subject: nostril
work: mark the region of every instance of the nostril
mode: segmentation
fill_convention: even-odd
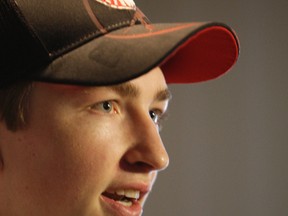
[[[121,169],[122,169],[129,172],[143,173],[147,173],[153,170],[155,170],[155,168],[147,163],[141,161],[137,161],[132,163],[128,161],[123,158],[120,162],[120,165]]]
[[[154,167],[144,162],[139,161],[139,162],[134,163],[134,166],[139,168],[140,169],[141,169],[146,170],[144,169],[152,170],[153,168]]]

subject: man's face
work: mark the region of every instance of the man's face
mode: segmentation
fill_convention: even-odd
[[[155,180],[158,171],[168,167],[168,157],[159,135],[158,120],[167,109],[169,94],[161,69],[157,68],[147,74],[122,85],[110,87],[82,87],[41,83],[35,83],[31,98],[29,121],[27,128],[14,132],[6,130],[4,123],[0,123],[0,151],[3,162],[3,167],[0,171],[0,215],[11,216],[134,216],[140,215],[145,200]]]

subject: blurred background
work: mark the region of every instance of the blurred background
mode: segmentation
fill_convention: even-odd
[[[228,24],[236,30],[241,42],[241,53],[239,61],[229,73],[219,79],[200,84],[188,85],[174,85],[170,86],[173,96],[170,106],[169,116],[161,133],[165,144],[170,155],[170,167],[160,174],[144,211],[144,216],[288,216],[288,210],[288,57],[288,0],[282,0],[181,0],[169,0],[145,1],[135,0],[137,4],[146,15],[154,22],[222,21]]]

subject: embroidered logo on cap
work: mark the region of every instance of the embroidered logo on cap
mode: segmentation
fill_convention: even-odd
[[[136,8],[136,6],[133,0],[94,0],[96,1],[110,7],[117,9],[125,9],[132,10],[130,9],[135,10]]]

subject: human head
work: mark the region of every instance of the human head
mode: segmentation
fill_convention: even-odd
[[[71,209],[75,215],[90,215],[91,199],[96,199],[100,195],[112,200],[120,199],[119,194],[115,196],[115,190],[134,189],[140,190],[144,194],[152,184],[158,171],[167,167],[168,158],[158,133],[158,126],[152,123],[155,110],[166,110],[169,94],[164,90],[167,83],[190,83],[204,81],[218,77],[227,71],[236,61],[238,54],[238,43],[234,32],[226,25],[218,23],[152,24],[130,0],[116,2],[99,0],[68,1],[64,0],[39,2],[34,0],[26,1],[1,1],[2,12],[6,19],[1,19],[4,47],[1,51],[3,57],[0,86],[2,95],[11,94],[5,98],[6,102],[2,107],[0,136],[5,137],[0,144],[3,166],[1,191],[6,191],[14,187],[14,191],[6,200],[1,197],[6,206],[15,207],[15,215],[21,206],[29,213],[29,206],[32,214],[49,214],[49,207],[54,206],[53,215],[71,215]],[[103,120],[98,111],[103,109],[103,101],[99,101],[100,93],[105,96],[104,101],[109,103],[107,108],[114,107],[115,87],[127,82],[137,87],[130,94],[138,92],[133,100],[127,100],[126,94],[122,94],[117,87],[117,108],[119,102],[127,114],[124,123],[99,125],[106,121],[99,121],[95,127],[86,112],[96,108],[98,117]],[[128,174],[129,178],[150,178],[149,183],[141,186],[137,183],[128,187],[123,173]],[[24,198],[27,192],[27,201],[16,198],[15,187]],[[12,108],[20,114],[14,118],[13,112],[7,108],[9,104],[14,104]],[[54,207],[61,199],[65,199],[58,210]],[[167,93],[164,99],[159,100],[159,88],[163,99],[163,92]],[[11,166],[15,168],[9,178],[7,170],[11,172]],[[44,198],[36,201],[42,192]],[[56,195],[54,201],[50,202],[52,195]],[[13,205],[13,199],[17,200],[18,205]],[[92,103],[91,94],[97,103]],[[84,106],[86,96],[89,103]],[[14,179],[22,179],[21,184]],[[114,167],[121,169],[120,174]],[[9,187],[5,187],[5,183],[9,182]],[[45,207],[42,203],[51,203]],[[90,147],[89,143],[97,145]],[[132,191],[134,197],[138,195]]]
[[[158,68],[140,77],[115,86],[91,87],[34,82],[30,93],[29,114],[28,122],[25,128],[14,131],[8,130],[1,121],[0,128],[0,143],[4,167],[0,170],[0,215],[11,215],[31,216],[38,215],[72,216],[85,215],[138,215],[145,200],[155,180],[157,173],[168,165],[168,157],[159,135],[158,122],[157,118],[165,112],[170,96],[161,70]],[[132,197],[137,198],[140,197],[138,201],[133,201],[133,208],[121,207],[125,205],[131,205]],[[122,200],[124,193],[129,199]],[[120,200],[111,205],[112,200]]]

